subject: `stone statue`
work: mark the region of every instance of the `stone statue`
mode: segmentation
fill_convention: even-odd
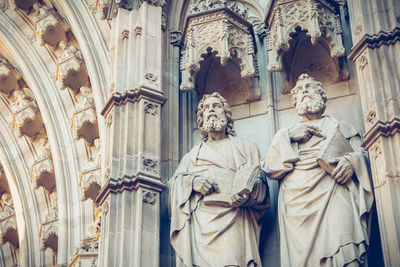
[[[280,189],[278,201],[278,210],[280,234],[281,266],[285,267],[308,266],[358,266],[363,265],[368,244],[367,217],[373,203],[373,197],[367,165],[367,154],[360,146],[360,137],[354,127],[348,123],[337,120],[330,116],[322,116],[326,106],[327,96],[321,84],[306,74],[301,74],[292,92],[292,101],[298,114],[303,117],[303,121],[292,127],[278,131],[273,140],[269,151],[260,164],[270,179],[280,179]]]
[[[6,192],[2,194],[1,199],[1,209],[0,216],[3,218],[13,215],[15,212],[14,213],[13,201],[9,193]]]
[[[218,92],[208,95],[204,95],[198,106],[198,124],[203,136],[202,142],[194,146],[192,150],[184,156],[169,183],[169,201],[171,217],[170,239],[177,256],[177,266],[214,266],[218,267],[231,266],[261,266],[261,262],[258,249],[260,229],[260,218],[269,206],[268,188],[264,177],[259,165],[259,151],[255,144],[242,141],[237,137],[233,128],[232,114],[226,101]],[[246,184],[253,184],[246,188]]]

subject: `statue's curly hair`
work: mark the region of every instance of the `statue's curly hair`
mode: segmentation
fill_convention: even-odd
[[[321,82],[316,81],[316,80],[307,74],[305,73],[304,73],[300,75],[294,87],[291,91],[292,98],[291,99],[293,105],[296,106],[297,100],[297,94],[300,89],[300,83],[302,83],[306,80],[309,80],[316,85],[317,85],[318,89],[318,91],[320,94],[324,102],[326,103],[327,99],[327,96],[325,91],[322,86]]]
[[[203,123],[204,101],[210,97],[214,97],[218,98],[222,105],[227,119],[227,126],[225,131],[226,135],[236,136],[236,133],[234,129],[234,123],[232,117],[232,112],[226,99],[221,96],[218,92],[215,92],[211,94],[205,94],[200,101],[198,105],[197,117],[197,121],[198,127],[201,131],[202,137],[203,135],[203,140],[207,140],[208,138],[208,133],[202,130]]]

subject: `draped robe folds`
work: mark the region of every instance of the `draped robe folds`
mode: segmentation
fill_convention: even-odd
[[[260,179],[251,193],[252,197],[256,199],[254,206],[233,208],[229,203],[231,194],[232,184],[236,171],[240,168],[259,164],[259,152],[255,144],[243,142],[238,138],[230,136],[219,143],[217,151],[205,142],[196,145],[190,152],[184,156],[169,183],[169,201],[171,220],[170,238],[178,258],[178,266],[199,266],[203,267],[214,266],[218,267],[229,266],[261,266],[261,262],[258,249],[260,229],[259,220],[269,205],[268,187],[264,179]],[[217,184],[219,192],[204,196],[192,190],[193,179],[201,174]]]
[[[285,267],[310,266],[344,266],[348,264],[358,265],[363,264],[368,243],[367,224],[367,214],[370,210],[373,202],[373,197],[367,165],[367,157],[364,151],[359,146],[359,137],[355,129],[350,124],[343,122],[338,123],[334,118],[326,116],[317,123],[317,125],[326,139],[314,135],[310,140],[302,144],[290,141],[288,129],[282,129],[276,134],[269,151],[260,164],[270,179],[281,179],[278,201],[278,209],[281,249],[281,266]],[[344,157],[351,163],[355,172],[351,180],[345,185],[337,184],[333,178],[318,165],[316,159],[327,147],[325,142],[330,142],[336,131],[340,131],[353,148],[353,152],[346,153]]]

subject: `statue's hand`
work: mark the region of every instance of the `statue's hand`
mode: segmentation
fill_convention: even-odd
[[[343,157],[342,156],[339,160],[338,164],[332,173],[332,178],[338,183],[343,185],[347,183],[351,178],[354,173],[354,169],[350,162],[345,158]]]
[[[231,206],[234,207],[247,206],[251,206],[253,203],[254,205],[254,200],[251,200],[249,194],[245,194],[241,195],[237,194],[235,194],[231,196]]]
[[[289,129],[289,136],[291,141],[296,142],[305,142],[307,141],[314,135],[321,137],[324,137],[321,133],[319,128],[314,126],[302,123],[296,125]]]
[[[194,178],[192,187],[195,192],[199,192],[200,193],[204,196],[210,194],[214,192],[218,192],[218,189],[216,183],[202,176],[198,176]]]

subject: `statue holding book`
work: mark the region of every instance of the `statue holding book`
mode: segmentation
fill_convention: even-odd
[[[259,244],[260,224],[259,220],[269,206],[268,188],[265,179],[259,165],[259,152],[255,144],[243,141],[237,137],[233,128],[232,114],[226,101],[218,92],[203,97],[199,104],[197,116],[199,128],[203,136],[203,140],[184,156],[169,183],[169,201],[171,217],[170,239],[177,256],[177,266],[215,266],[219,267],[230,266],[262,266],[258,250]]]
[[[332,117],[323,115],[327,98],[321,84],[306,74],[301,74],[292,92],[292,101],[298,114],[303,118],[302,122],[290,128],[280,130],[275,136],[269,151],[260,164],[270,179],[280,179],[280,189],[278,201],[278,209],[281,249],[281,266],[288,266],[292,267],[301,266],[362,266],[365,260],[365,255],[368,245],[367,216],[373,203],[373,197],[367,165],[367,155],[360,145],[360,137],[354,127],[348,123],[339,121]]]

